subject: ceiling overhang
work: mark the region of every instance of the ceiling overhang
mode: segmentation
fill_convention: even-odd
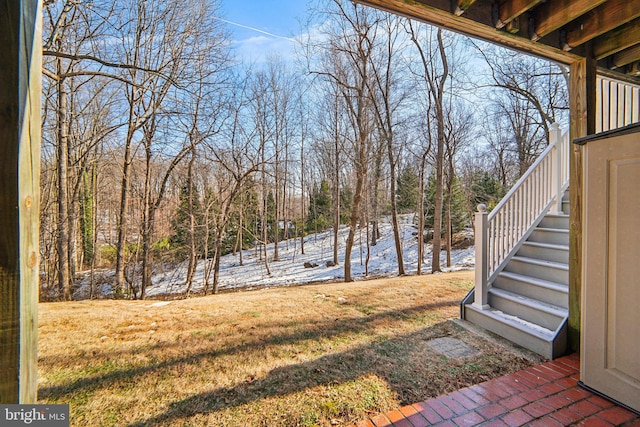
[[[353,0],[360,3],[425,22],[473,37],[478,38],[562,63],[570,64],[583,58],[595,58],[598,67],[626,80],[640,82],[640,0]]]

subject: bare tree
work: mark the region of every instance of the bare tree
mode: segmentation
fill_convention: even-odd
[[[464,146],[470,142],[474,124],[474,117],[470,108],[466,105],[460,102],[450,102],[446,117],[446,132],[445,145],[446,155],[445,186],[444,215],[444,223],[446,227],[445,234],[446,258],[447,267],[451,267],[452,235],[453,230],[452,221],[452,203],[456,173],[455,160],[458,153]]]
[[[253,136],[253,132],[248,132],[241,118],[244,108],[246,91],[245,82],[240,82],[241,86],[235,90],[236,98],[230,105],[233,119],[229,121],[229,129],[213,141],[206,143],[211,160],[218,171],[216,175],[216,185],[217,189],[215,230],[213,246],[214,250],[213,258],[209,261],[213,268],[213,274],[212,293],[217,293],[219,288],[219,281],[220,259],[222,255],[223,243],[228,225],[232,215],[233,204],[240,195],[249,179],[256,173],[260,172],[263,165],[265,139],[259,136],[256,146]],[[209,284],[207,279],[205,292]]]
[[[377,25],[382,28],[383,47],[377,56],[371,58],[371,63],[373,82],[370,90],[379,134],[387,150],[390,175],[390,193],[392,221],[399,276],[405,274],[403,255],[399,227],[396,191],[397,181],[397,161],[399,154],[396,132],[399,118],[399,110],[408,97],[408,93],[401,85],[401,69],[396,64],[401,63],[400,58],[402,54],[402,41],[400,37],[400,20],[387,14]]]
[[[106,107],[110,102],[104,93],[109,81],[97,77],[108,77],[108,73],[88,69],[82,62],[93,57],[79,53],[86,49],[91,49],[96,41],[95,33],[99,31],[104,22],[93,23],[88,17],[84,6],[72,1],[48,2],[45,9],[44,59],[43,72],[51,84],[46,90],[45,111],[55,111],[55,132],[57,192],[57,208],[56,235],[58,286],[63,298],[71,300],[71,286],[76,268],[83,260],[83,252],[77,251],[78,241],[77,237],[80,190],[90,157],[99,142],[118,126],[107,125],[103,119],[109,115],[104,108],[96,115],[96,106],[103,102]],[[49,128],[45,125],[44,132],[46,142]],[[109,16],[113,9],[107,8],[104,16]],[[52,115],[44,113],[45,123]],[[48,102],[55,93],[55,104]]]
[[[419,25],[407,20],[407,29],[413,43],[418,51],[422,68],[420,75],[433,101],[434,114],[436,119],[436,130],[435,173],[436,180],[435,189],[434,229],[432,259],[432,272],[441,271],[440,262],[442,223],[445,144],[445,88],[446,82],[449,77],[449,64],[441,29],[436,29],[436,36],[435,49],[433,45],[433,29],[423,25]]]
[[[353,167],[355,182],[348,235],[345,250],[344,274],[346,282],[354,281],[351,270],[351,257],[357,226],[361,218],[368,164],[372,123],[371,99],[369,88],[371,76],[371,57],[375,48],[373,39],[375,35],[378,12],[343,0],[332,0],[327,6],[326,16],[331,24],[327,26],[327,43],[322,46],[324,68],[313,71],[338,85],[341,97],[344,103],[353,132],[350,139],[351,147],[348,151]]]

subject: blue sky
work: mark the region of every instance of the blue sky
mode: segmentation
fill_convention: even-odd
[[[304,20],[307,8],[307,1],[303,0],[222,0],[222,10],[224,17],[229,23],[229,28],[232,32],[235,47],[240,55],[245,59],[262,62],[267,54],[277,52],[285,58],[292,54],[292,42],[288,39],[300,32],[300,24],[298,19]]]

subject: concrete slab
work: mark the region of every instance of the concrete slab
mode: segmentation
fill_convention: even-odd
[[[456,358],[467,357],[476,355],[479,351],[473,347],[470,346],[458,339],[447,337],[439,338],[428,341],[427,344],[436,351],[444,355],[449,358]]]

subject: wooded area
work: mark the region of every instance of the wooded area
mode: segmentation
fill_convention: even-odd
[[[568,115],[567,70],[560,66],[483,44],[478,45],[461,36],[341,0],[325,0],[314,3],[305,36],[297,38],[298,64],[274,56],[265,64],[243,64],[234,53],[219,1],[187,0],[179,3],[156,0],[125,2],[52,0],[44,2],[41,243],[43,299],[72,299],[76,272],[91,270],[91,298],[103,295],[94,277],[99,268],[114,269],[113,297],[144,298],[157,264],[187,262],[187,295],[197,262],[206,260],[206,293],[218,292],[220,256],[234,252],[242,265],[242,249],[255,248],[268,271],[278,259],[278,241],[298,238],[304,251],[304,234],[333,228],[333,263],[344,261],[345,281],[352,281],[351,257],[356,231],[366,229],[368,246],[377,244],[379,218],[390,217],[394,225],[399,274],[405,274],[397,215],[416,212],[419,242],[433,229],[432,271],[440,270],[441,238],[450,252],[452,232],[472,225],[472,214],[479,202],[492,207],[546,146],[551,122],[565,122]],[[346,224],[350,231],[345,243],[338,241],[337,229]]]

